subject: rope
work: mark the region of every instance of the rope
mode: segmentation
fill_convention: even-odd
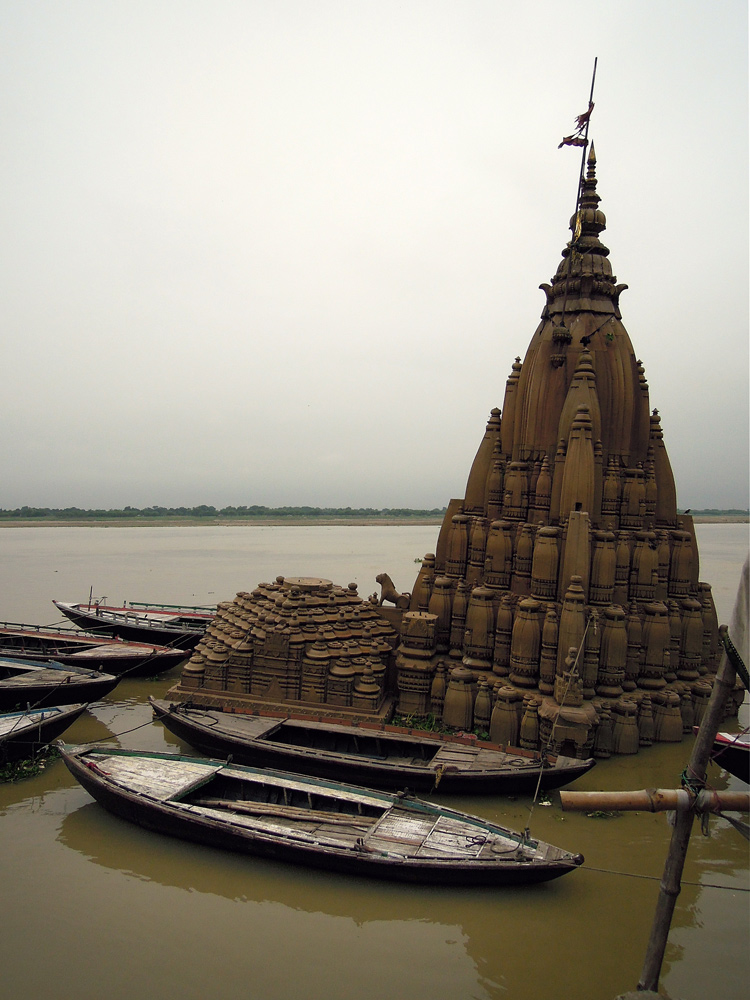
[[[559,717],[559,712],[553,723],[546,744],[540,751],[540,768],[536,787],[529,812],[529,816],[524,833],[528,835],[533,814],[539,795],[546,757],[553,740],[555,730]],[[576,653],[576,657],[573,664],[563,696],[563,705],[571,684],[578,673],[578,663],[591,622],[595,620],[592,614],[588,619]]]
[[[153,720],[149,720],[141,724],[130,729],[101,738],[84,742],[79,745],[87,746],[105,743],[112,740],[116,740],[123,736],[137,731],[152,725]],[[18,741],[18,745],[26,744],[32,746],[38,743],[38,741]],[[40,744],[37,753],[43,752],[43,747],[48,747],[53,744],[49,743],[44,744]],[[95,701],[85,703],[85,710],[89,709],[93,705],[100,703]]]
[[[522,834],[522,844],[531,838],[531,823],[539,795],[546,757],[553,739],[554,733],[559,717],[559,712],[552,725],[546,745],[540,750],[540,765],[535,792],[529,809],[527,823]],[[577,675],[577,668],[582,649],[584,648],[586,636],[591,622],[594,618],[592,614],[588,619],[576,653],[575,659],[569,674],[568,681],[563,696],[562,704],[564,704],[568,691],[572,682]]]
[[[83,746],[87,746],[99,744],[118,739],[122,736],[129,734],[150,726],[153,724],[153,720],[149,718],[149,720],[139,725],[118,733],[114,733],[110,736],[105,737],[101,739],[91,740],[81,744]]]
[[[612,869],[601,868],[586,865],[582,870],[632,878],[636,878],[660,882],[662,877],[637,873],[617,871]],[[711,888],[727,890],[734,892],[738,891],[743,892],[750,892],[750,887],[740,886],[731,886],[713,883],[700,882],[685,880],[681,880],[681,885],[702,888]]]

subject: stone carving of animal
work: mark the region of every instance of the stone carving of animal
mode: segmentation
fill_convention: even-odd
[[[393,604],[398,608],[405,609],[409,607],[411,596],[409,592],[400,593],[396,590],[392,580],[387,573],[381,573],[376,576],[376,582],[380,584],[381,588],[381,593],[379,605],[383,605],[386,601]]]

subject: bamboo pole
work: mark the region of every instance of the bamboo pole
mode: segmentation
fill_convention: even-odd
[[[650,990],[658,993],[658,983],[676,901],[681,889],[681,880],[695,813],[691,811],[677,812],[669,849],[663,873],[641,977],[637,987],[639,991]],[[686,772],[686,781],[696,786],[704,786],[706,770],[713,744],[724,714],[724,706],[734,686],[736,674],[729,657],[724,652],[713,687],[710,699],[696,739]],[[726,633],[726,626],[722,626],[720,632]]]
[[[703,790],[696,795],[687,788],[679,789],[647,789],[635,791],[560,791],[560,797],[563,811],[615,810],[622,811],[648,811],[652,812],[675,811],[693,811],[699,813],[750,812],[750,792],[709,791]]]

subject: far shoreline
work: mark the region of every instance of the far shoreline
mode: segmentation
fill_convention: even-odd
[[[319,526],[323,527],[402,526],[432,526],[439,527],[442,523],[442,518],[424,517],[399,518],[395,517],[379,518],[292,517],[280,518],[276,517],[232,518],[166,518],[70,519],[12,518],[0,519],[0,528],[35,527],[47,527],[51,528],[70,527],[130,528],[137,527],[228,527],[239,526],[276,527],[287,526],[304,527]],[[709,516],[697,515],[692,518],[695,524],[750,523],[750,517],[738,515],[725,515]]]
[[[266,527],[295,526],[396,526],[423,525],[440,526],[443,519],[414,517],[408,518],[340,518],[310,517],[264,518],[260,517],[248,518],[165,518],[71,519],[54,519],[16,518],[0,519],[0,528],[29,527],[192,527],[200,526],[211,527],[253,526]]]

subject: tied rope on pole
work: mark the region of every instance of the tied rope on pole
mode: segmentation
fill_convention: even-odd
[[[540,752],[540,764],[536,787],[529,812],[527,823],[523,834],[524,838],[530,835],[531,821],[539,796],[546,758],[552,743],[559,716],[559,711],[553,721],[548,739]],[[578,664],[592,620],[594,622],[594,629],[596,629],[596,621],[592,615],[587,620],[584,631],[577,649],[575,658],[570,671],[563,695],[561,706],[564,705],[570,686],[578,676]]]

